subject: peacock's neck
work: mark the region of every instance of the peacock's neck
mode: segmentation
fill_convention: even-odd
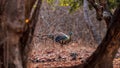
[[[71,39],[71,35],[69,35],[67,40],[70,41]]]

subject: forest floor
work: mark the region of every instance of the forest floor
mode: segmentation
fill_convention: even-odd
[[[89,47],[85,44],[81,44],[83,45],[75,43],[71,43],[68,45],[64,45],[62,48],[59,44],[57,45],[50,45],[49,43],[49,47],[47,44],[43,46],[41,45],[35,45],[33,46],[33,50],[31,50],[29,56],[28,60],[29,60],[27,68],[50,68],[63,67],[67,67],[80,64],[84,62],[86,58],[90,56],[94,51],[97,48],[95,47],[90,47],[89,45]],[[120,48],[116,56],[116,57],[113,62],[114,68],[120,68]]]

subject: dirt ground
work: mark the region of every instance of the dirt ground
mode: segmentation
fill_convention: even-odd
[[[63,67],[67,67],[80,64],[86,61],[84,60],[91,55],[94,51],[97,48],[94,46],[98,46],[97,45],[93,45],[87,44],[81,41],[80,41],[79,45],[78,43],[74,43],[74,42],[67,44],[69,45],[65,45],[62,47],[58,44],[54,43],[53,45],[52,43],[46,44],[44,45],[44,43],[42,43],[43,45],[39,44],[34,44],[33,46],[33,50],[30,52],[28,60],[29,61],[28,64],[27,68],[50,68]],[[120,48],[116,56],[116,57],[113,62],[114,66],[114,68],[120,68]]]

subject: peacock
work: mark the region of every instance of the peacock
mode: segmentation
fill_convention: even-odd
[[[62,46],[69,43],[71,40],[71,35],[74,33],[70,32],[69,31],[69,35],[66,34],[62,32],[58,32],[54,34],[48,34],[47,37],[53,40],[53,41],[58,43],[62,45],[60,46]]]

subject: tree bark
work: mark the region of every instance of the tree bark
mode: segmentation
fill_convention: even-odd
[[[113,68],[113,60],[116,54],[118,49],[120,46],[120,18],[119,20],[120,16],[120,13],[119,15],[120,9],[120,4],[114,13],[113,20],[112,18],[112,23],[109,29],[108,30],[106,35],[102,42],[98,47],[94,53],[88,58],[87,59],[83,65],[74,66],[77,68]],[[79,67],[82,66],[84,67]]]
[[[33,38],[34,31],[37,23],[38,22],[38,18],[40,10],[41,4],[42,4],[42,0],[30,0],[32,1],[26,0],[25,3],[26,7],[25,14],[26,12],[25,17],[25,19],[28,19],[29,21],[25,23],[27,23],[25,31],[23,33],[21,39],[20,37],[20,42],[23,47],[21,49],[22,52],[23,50],[22,54],[23,64],[24,68],[26,68],[27,64],[28,51],[29,52],[31,50],[30,45]]]
[[[25,26],[24,19],[24,0],[16,0],[18,1],[14,0],[5,0],[6,4],[7,3],[4,7],[3,5],[4,11],[2,17],[2,24],[4,24],[4,28],[2,25],[3,28],[1,29],[5,30],[4,33],[5,36],[7,37],[4,37],[8,39],[4,42],[4,67],[7,68],[23,68],[22,64],[22,60],[20,52],[19,40],[21,36],[23,30],[24,24]]]
[[[93,54],[88,58],[86,60],[84,63],[76,66],[68,67],[69,68],[113,68],[113,60],[120,46],[120,12],[119,14],[120,10],[120,4],[116,9],[113,15],[111,24],[107,31],[107,33],[105,37],[104,38],[101,43]]]
[[[105,20],[107,27],[108,29],[109,27],[109,26],[111,23],[112,14],[108,6],[108,0],[99,0],[99,3],[96,2],[96,0],[88,0],[89,3],[93,6],[96,11],[96,16],[97,20],[102,21],[100,20]],[[105,11],[105,15],[104,13]]]
[[[25,47],[28,47],[29,44],[32,39],[31,35],[32,36],[33,35],[36,23],[37,23],[39,12],[40,6],[42,2],[42,0],[34,0],[28,1],[29,2],[31,3],[28,6],[27,3],[26,5],[27,1],[28,0],[0,0],[0,47],[1,49],[1,45],[3,50],[2,50],[4,54],[1,54],[3,55],[2,58],[4,58],[4,60],[2,60],[0,59],[0,63],[2,61],[2,68],[25,68],[25,66],[24,62],[27,61],[26,58],[23,57],[26,56],[26,52]],[[27,18],[29,18],[29,23],[26,23],[25,20]],[[30,9],[35,8],[32,10]],[[37,4],[35,5],[34,3],[35,3]],[[36,2],[37,1],[37,3]],[[1,56],[0,57],[1,58]]]
[[[108,30],[106,35],[102,42],[97,49],[93,54],[93,55],[89,57],[86,61],[84,68],[113,68],[113,63],[112,62],[116,54],[118,49],[120,46],[120,18],[119,20],[120,16],[120,13],[119,15],[120,9],[120,4],[114,13],[113,19],[111,20],[113,20],[112,24]]]

